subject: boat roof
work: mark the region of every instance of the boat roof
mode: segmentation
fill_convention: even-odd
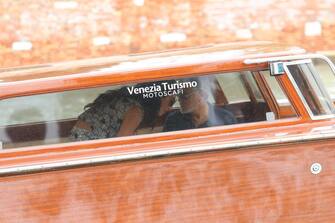
[[[305,50],[299,47],[280,44],[267,41],[252,41],[248,42],[240,42],[217,44],[211,44],[202,46],[185,48],[154,52],[150,52],[106,57],[56,63],[44,64],[37,65],[6,68],[0,69],[0,83],[31,80],[65,76],[63,77],[77,76],[83,74],[92,74],[129,72],[142,71],[165,68],[173,68],[198,64],[202,64],[220,62],[242,61],[246,59],[257,58],[264,58],[280,56],[303,54]]]

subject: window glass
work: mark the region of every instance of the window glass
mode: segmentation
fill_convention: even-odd
[[[258,101],[263,101],[264,103],[264,100],[260,90],[258,87],[253,75],[251,72],[242,72],[242,77],[244,77],[246,82],[245,85],[250,86],[250,88],[252,92],[249,92],[253,94],[257,102]]]
[[[251,72],[234,72],[200,76],[175,80],[167,80],[144,83],[93,88],[13,98],[0,101],[0,108],[2,112],[0,119],[0,141],[5,149],[37,145],[41,145],[127,136],[201,128],[217,126],[222,126],[262,121],[271,121],[276,118],[269,119],[268,117],[274,117],[262,95]],[[228,98],[228,102],[218,103],[218,95],[224,95]]]
[[[279,116],[283,118],[284,117],[288,118],[289,117],[296,117],[296,112],[293,107],[278,81],[275,76],[271,76],[269,70],[265,70],[260,72],[262,76],[264,76],[266,81],[269,86],[273,96],[274,96],[279,107]]]
[[[249,97],[245,88],[242,81],[241,73],[237,72],[233,72],[235,73],[228,73],[224,75],[217,75],[218,82],[220,86],[224,91],[229,103],[239,102],[244,101],[248,101]]]
[[[286,105],[290,104],[290,103],[286,95],[280,86],[278,82],[275,77],[270,75],[270,71],[268,70],[264,71],[259,72],[265,77],[265,78],[268,84],[269,85],[272,92],[276,99],[276,100],[279,105]]]
[[[327,115],[335,113],[334,107],[330,98],[321,80],[313,66],[312,63],[301,63],[299,64],[286,65],[289,71],[294,79],[297,86],[298,87],[305,102],[308,106],[314,116],[323,115]]]
[[[313,59],[313,64],[317,72],[320,76],[331,97],[334,102],[335,100],[335,75],[328,63],[325,60],[321,59]]]
[[[113,87],[104,87],[100,88],[97,88],[74,91],[69,91],[57,93],[44,94],[31,96],[20,97],[7,100],[2,100],[0,103],[1,116],[0,117],[0,126],[9,125],[30,123],[33,122],[41,122],[64,119],[75,118],[81,113],[84,106],[96,98],[99,94],[104,92],[109,89],[113,89]]]

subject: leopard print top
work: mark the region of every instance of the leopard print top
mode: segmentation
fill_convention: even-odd
[[[75,127],[71,130],[70,139],[73,141],[80,141],[97,139],[110,138],[116,136],[119,130],[123,120],[124,116],[129,109],[134,106],[137,106],[143,109],[141,105],[135,100],[130,98],[125,97],[121,97],[114,100],[108,103],[103,104],[96,107],[91,107],[81,114],[78,118],[78,120],[81,120],[90,125],[91,130]]]

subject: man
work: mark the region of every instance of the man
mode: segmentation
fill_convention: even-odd
[[[215,126],[228,125],[237,123],[236,119],[232,113],[224,109],[214,105],[207,102],[207,96],[205,88],[207,83],[209,87],[211,84],[205,81],[200,81],[203,79],[197,79],[198,84],[197,87],[194,87],[183,89],[183,94],[178,96],[177,97],[179,101],[180,105],[180,111],[176,111],[168,115],[166,119],[164,124],[163,131],[175,131],[189,129],[208,127]]]

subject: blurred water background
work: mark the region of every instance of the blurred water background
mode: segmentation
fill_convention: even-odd
[[[0,68],[79,59],[142,52],[201,45],[211,43],[256,40],[267,40],[301,46],[312,52],[321,52],[332,57],[335,49],[335,0],[199,0],[195,1],[187,0],[45,0],[14,1],[0,0]]]

